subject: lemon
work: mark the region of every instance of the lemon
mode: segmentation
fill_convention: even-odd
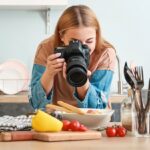
[[[50,115],[40,110],[38,110],[36,114],[32,119],[32,127],[35,131],[46,132],[48,131],[55,132],[61,131],[63,124],[62,122]]]

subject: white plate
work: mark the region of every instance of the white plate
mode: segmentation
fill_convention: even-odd
[[[65,113],[64,111],[62,115],[63,119],[70,120],[70,121],[73,120],[77,120],[82,124],[83,124],[87,127],[91,129],[95,129],[102,128],[107,126],[111,119],[111,117],[114,112],[114,110],[103,109],[99,109],[98,111],[101,112],[97,114],[93,114],[87,113],[86,115],[82,115],[74,113]],[[88,109],[81,109],[85,111],[90,110]],[[96,111],[98,110],[96,109],[89,109],[92,110],[96,110]]]
[[[10,60],[8,61],[7,61],[0,65],[0,90],[2,91],[6,94],[15,94],[23,90],[25,86],[27,86],[29,78],[29,73],[25,65],[19,61],[17,60]]]

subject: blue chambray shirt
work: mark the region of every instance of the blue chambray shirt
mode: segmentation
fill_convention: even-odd
[[[114,72],[110,70],[97,70],[91,75],[90,80],[90,85],[85,97],[82,101],[78,97],[76,90],[74,90],[74,96],[77,102],[79,108],[97,108],[102,109],[106,107],[107,106],[110,90],[110,88]],[[34,64],[32,72],[32,78],[30,86],[29,101],[33,108],[36,109],[45,109],[46,104],[51,103],[52,103],[53,95],[53,90],[50,92],[48,96],[46,94],[41,84],[40,79],[46,68],[44,66],[36,64]]]

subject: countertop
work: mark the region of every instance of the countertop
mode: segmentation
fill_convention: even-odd
[[[25,141],[7,142],[0,142],[0,150],[67,150],[65,149],[70,150],[93,150],[128,150],[126,149],[135,150],[140,150],[144,149],[145,150],[149,150],[150,148],[150,138],[137,138],[130,135],[128,135],[125,137],[117,137],[109,138],[104,135],[103,136],[100,140],[93,140],[75,141],[56,142],[50,142],[32,141]]]
[[[23,91],[17,94],[13,95],[6,95],[0,91],[0,103],[29,103],[28,97],[28,93],[27,91]],[[121,103],[124,98],[127,97],[127,94],[125,95],[126,94],[122,95],[116,94],[111,94],[110,99],[111,103]]]

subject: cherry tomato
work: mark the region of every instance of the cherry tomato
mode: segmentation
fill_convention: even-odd
[[[80,129],[78,130],[83,132],[88,130],[87,127],[85,127],[82,123],[79,128]]]
[[[122,126],[117,126],[116,129],[117,134],[116,132],[117,136],[122,137],[124,137],[126,134],[126,129]]]
[[[63,126],[62,130],[65,131],[69,130],[70,128],[70,121],[68,120],[62,120],[63,124]]]
[[[114,127],[107,127],[106,129],[106,133],[108,137],[115,137],[116,135],[116,128]]]
[[[69,126],[70,130],[74,131],[78,131],[80,127],[80,125],[79,121],[75,120],[72,120]]]

